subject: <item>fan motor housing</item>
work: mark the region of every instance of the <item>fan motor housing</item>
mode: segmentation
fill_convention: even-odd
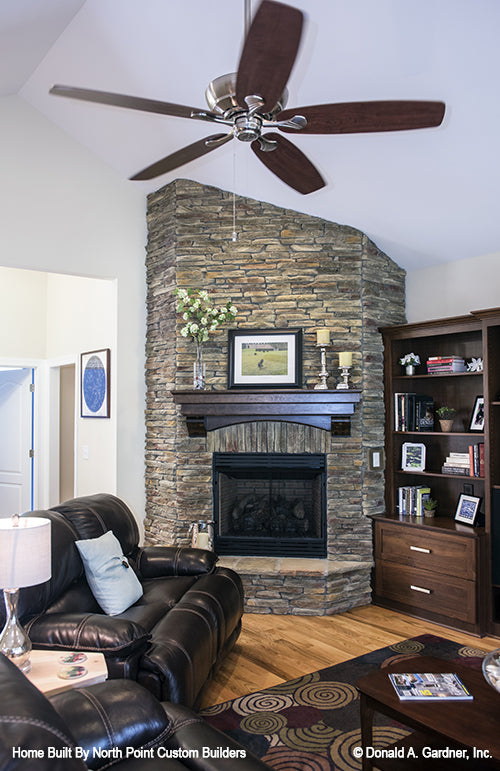
[[[206,89],[205,96],[208,105],[211,111],[224,116],[224,118],[229,118],[242,111],[242,107],[236,102],[236,85],[237,73],[230,73],[218,77],[211,82]],[[288,91],[285,89],[279,100],[270,112],[262,115],[263,118],[271,120],[280,112],[285,108],[288,98]]]

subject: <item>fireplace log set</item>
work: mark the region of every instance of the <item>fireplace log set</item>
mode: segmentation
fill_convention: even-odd
[[[311,517],[307,514],[303,500],[297,499],[290,501],[281,496],[270,498],[266,495],[262,496],[250,494],[236,500],[232,503],[229,530],[225,535],[237,535],[261,537],[285,537],[294,538],[308,536],[316,537],[317,533],[311,532]]]

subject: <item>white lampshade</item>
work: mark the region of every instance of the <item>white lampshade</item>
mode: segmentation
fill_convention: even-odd
[[[20,517],[15,525],[12,518],[0,518],[0,589],[17,589],[43,583],[51,578],[51,521],[43,518],[29,517]]]

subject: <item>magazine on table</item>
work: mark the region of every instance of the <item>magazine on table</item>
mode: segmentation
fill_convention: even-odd
[[[396,674],[389,674],[389,678],[400,700],[421,701],[430,701],[439,699],[458,700],[472,700],[473,697],[457,675],[453,673],[400,673]]]

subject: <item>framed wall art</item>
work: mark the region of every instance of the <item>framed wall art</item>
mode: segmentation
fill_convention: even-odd
[[[476,399],[469,427],[469,431],[477,431],[481,432],[484,431],[484,397],[479,395]]]
[[[469,495],[461,494],[459,498],[455,515],[455,521],[471,525],[475,525],[481,499],[477,497]]]
[[[228,388],[300,388],[302,379],[302,329],[292,329],[273,330],[265,329],[238,329],[229,331],[228,336]]]
[[[426,446],[421,443],[413,443],[407,442],[402,445],[402,470],[420,472],[425,470],[426,450]]]
[[[110,349],[99,350],[82,353],[80,374],[81,386],[81,417],[110,418]]]

